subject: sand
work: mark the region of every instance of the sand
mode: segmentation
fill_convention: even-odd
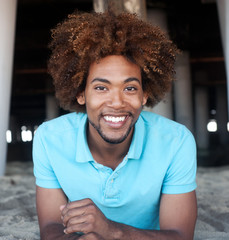
[[[9,162],[7,166],[6,176],[0,178],[0,240],[36,240],[40,239],[35,204],[35,187],[34,178],[32,174],[32,162],[26,162],[22,163],[16,162]],[[195,240],[229,240],[229,167],[220,167],[218,168],[198,168],[197,179],[198,186],[197,190],[198,206],[198,218],[195,233]]]
[[[229,167],[220,167],[216,168],[198,168],[197,179],[198,189],[197,187],[198,210],[198,217],[195,234],[195,239],[202,240],[208,240],[206,239],[217,240],[225,239],[229,240]]]

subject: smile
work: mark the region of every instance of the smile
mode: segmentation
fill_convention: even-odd
[[[104,119],[107,121],[115,123],[123,122],[126,118],[125,116],[116,117],[112,116],[104,116]]]

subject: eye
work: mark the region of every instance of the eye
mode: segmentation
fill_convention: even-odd
[[[98,91],[106,91],[108,89],[106,87],[102,86],[96,86],[94,89]]]
[[[132,92],[137,90],[137,88],[132,86],[129,86],[125,88],[125,91]]]

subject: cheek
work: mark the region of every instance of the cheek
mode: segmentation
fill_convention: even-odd
[[[131,100],[131,104],[134,106],[136,107],[134,108],[139,108],[143,106],[144,105],[146,101],[145,102],[145,98],[143,94],[140,94],[139,96]]]
[[[100,99],[98,96],[94,96],[94,95],[90,93],[90,94],[87,95],[86,100],[86,109],[90,111],[94,111],[98,110],[103,103],[103,101],[102,103],[103,99]]]
[[[132,101],[130,103],[131,107],[137,112],[142,110],[143,102],[141,98],[137,99],[132,99]]]

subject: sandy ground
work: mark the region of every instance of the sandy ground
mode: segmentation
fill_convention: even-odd
[[[0,178],[0,240],[36,240],[40,239],[35,206],[35,189],[34,178],[32,174],[32,163],[30,162],[22,163],[15,162],[7,164],[6,176]],[[197,176],[198,190],[197,188],[198,208],[199,214],[195,234],[195,240],[229,240],[229,167],[221,167],[219,168],[199,168]]]

